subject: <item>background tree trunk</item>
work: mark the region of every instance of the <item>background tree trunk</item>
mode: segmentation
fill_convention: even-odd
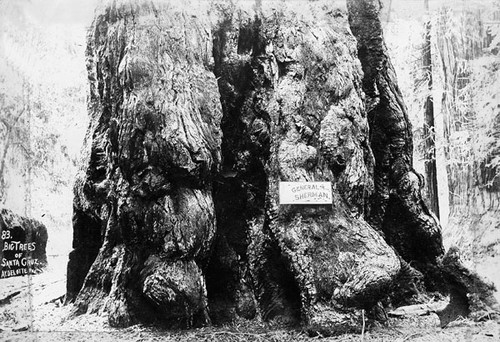
[[[25,183],[24,189],[25,187],[24,202],[25,206],[24,210],[24,214],[27,218],[32,216],[32,188],[32,167],[33,163],[32,156],[32,141],[31,137],[32,123],[31,96],[32,91],[30,85],[25,81],[23,86],[25,94],[23,94],[23,100],[25,103],[25,115],[26,119],[25,123],[26,127],[26,138],[25,145],[21,142],[21,146],[25,147],[26,160],[25,175],[24,179]]]
[[[425,38],[423,58],[423,66],[427,81],[427,89],[428,93],[424,105],[424,120],[423,133],[425,141],[424,145],[425,147],[425,185],[428,203],[432,212],[439,218],[440,214],[439,209],[439,196],[437,175],[436,154],[436,138],[434,118],[433,87],[433,77],[432,46],[431,41],[432,27],[431,20],[429,17],[425,25]],[[429,5],[428,0],[424,0],[427,17],[429,14]]]
[[[499,87],[498,68],[495,63],[498,47],[488,32],[494,31],[498,25],[499,11],[493,7],[483,11],[463,10],[458,11],[454,8],[444,8],[440,11],[436,26],[437,32],[437,48],[441,61],[441,70],[444,80],[444,87],[442,103],[445,126],[445,148],[450,198],[450,211],[448,228],[445,232],[446,241],[462,246],[461,255],[479,272],[486,274],[498,283],[500,276],[491,271],[499,267],[495,257],[498,253],[498,241],[495,237],[497,229],[496,219],[500,212],[500,202],[498,176],[498,134],[499,130],[498,101],[488,99],[495,98]]]

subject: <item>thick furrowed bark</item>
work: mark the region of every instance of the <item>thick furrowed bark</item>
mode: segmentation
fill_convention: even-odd
[[[367,199],[372,190],[372,157],[367,138],[368,132],[360,90],[360,70],[355,58],[355,43],[349,35],[346,21],[341,12],[334,9],[327,15],[317,15],[314,22],[304,22],[293,15],[293,9],[281,6],[271,16],[268,8],[261,8],[255,18],[241,13],[220,21],[218,42],[215,57],[225,116],[231,115],[224,132],[224,139],[234,139],[234,153],[230,155],[228,169],[234,170],[234,181],[252,185],[266,193],[265,213],[257,210],[246,218],[250,231],[249,261],[258,300],[264,318],[290,322],[296,321],[296,311],[300,308],[302,317],[311,331],[332,334],[359,329],[361,317],[359,309],[371,307],[381,297],[399,270],[399,261],[394,252],[385,242],[363,219]],[[313,181],[331,181],[335,199],[332,206],[301,206],[279,205],[278,181]],[[246,171],[252,165],[262,165],[264,181],[249,180]],[[293,279],[295,286],[285,286],[282,279]]]
[[[87,141],[87,157],[75,187],[75,241],[69,268],[75,268],[75,275],[68,278],[68,300],[76,295],[75,312],[108,312],[111,325],[124,326],[140,320],[155,320],[172,325],[185,326],[208,321],[205,283],[201,269],[206,261],[215,232],[216,221],[212,196],[212,181],[220,162],[220,129],[221,110],[216,80],[209,70],[212,66],[210,28],[174,4],[155,4],[145,1],[112,1],[96,18],[89,34],[88,65],[91,88],[89,110],[91,118]]]
[[[422,182],[412,167],[412,137],[411,124],[397,82],[395,73],[387,53],[379,17],[380,5],[379,0],[365,0],[359,1],[349,0],[348,5],[350,26],[352,31],[358,40],[358,54],[364,70],[363,88],[367,96],[366,100],[370,127],[370,141],[376,163],[374,172],[375,188],[371,210],[368,219],[373,226],[384,232],[387,239],[407,261],[436,262],[436,258],[444,253],[439,224],[429,212],[421,197]],[[408,219],[401,221],[402,216]],[[422,246],[426,246],[425,250],[421,250]],[[411,238],[412,235],[421,239]]]

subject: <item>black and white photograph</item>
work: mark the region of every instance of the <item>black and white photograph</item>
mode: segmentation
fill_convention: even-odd
[[[500,0],[0,0],[0,342],[70,341],[185,342],[313,342],[500,342]]]

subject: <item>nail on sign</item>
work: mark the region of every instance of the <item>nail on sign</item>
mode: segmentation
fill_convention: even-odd
[[[280,204],[332,204],[332,191],[330,182],[279,182],[279,192]]]

